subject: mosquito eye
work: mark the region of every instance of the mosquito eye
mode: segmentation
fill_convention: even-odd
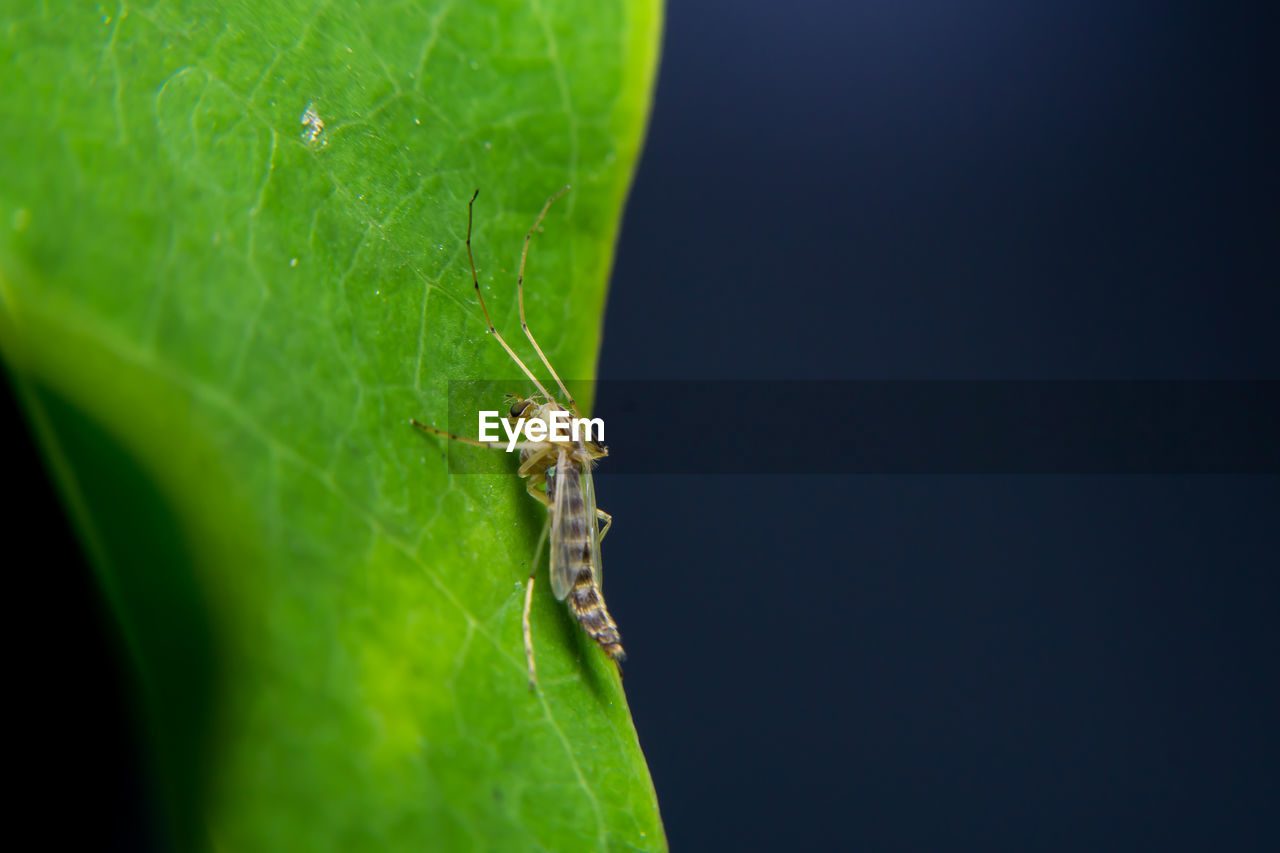
[[[527,409],[529,405],[529,400],[521,400],[512,405],[510,412],[510,417],[513,419],[519,419]]]

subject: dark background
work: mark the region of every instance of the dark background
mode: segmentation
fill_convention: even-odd
[[[1280,841],[1276,610],[1280,484],[1274,475],[610,475],[606,462],[598,478],[601,504],[618,519],[606,546],[609,603],[628,644],[627,690],[674,850],[1269,849]],[[1084,2],[671,2],[651,132],[623,228],[606,321],[601,376],[610,379],[1170,379],[1280,379],[1280,271],[1274,34],[1260,4]],[[15,679],[43,699],[14,729],[48,748],[28,787],[77,806],[75,820],[46,826],[54,836],[78,820],[131,848],[146,839],[126,697],[90,577],[52,569],[79,559],[68,532],[46,531],[35,519],[62,517],[32,447],[12,443],[7,490],[22,501],[13,531],[40,530],[37,553],[10,564],[10,608],[44,614],[45,633],[12,640]],[[769,456],[771,441],[795,442],[829,410],[819,398],[803,411],[724,410],[720,422],[738,454],[744,429],[762,433],[753,453]]]
[[[626,688],[674,850],[1250,850],[1280,847],[1277,584],[1280,482],[1275,476],[1132,475],[692,476],[609,474],[609,459],[597,475],[600,504],[617,518],[605,547],[606,593],[629,650]],[[662,68],[647,147],[625,218],[605,325],[603,379],[1280,379],[1280,239],[1275,38],[1260,5],[1106,2],[673,2],[669,6]],[[819,400],[790,412],[726,408],[719,423],[737,454],[745,429],[762,434],[753,451],[766,458],[844,408],[840,400]]]

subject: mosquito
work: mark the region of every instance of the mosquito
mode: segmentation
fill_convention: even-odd
[[[518,441],[520,463],[517,474],[526,480],[526,492],[546,506],[550,536],[550,580],[555,599],[565,601],[576,620],[620,668],[625,656],[619,631],[605,604],[601,588],[600,544],[612,525],[612,516],[597,507],[591,471],[597,460],[608,455],[607,447],[586,437],[552,441]],[[565,401],[561,403],[526,365],[495,328],[481,292],[471,247],[473,207],[480,190],[476,189],[468,205],[467,253],[476,294],[488,331],[533,384],[538,392],[530,397],[507,397],[510,407],[507,419],[514,425],[527,418],[539,418],[550,424],[552,411],[566,411],[579,418],[576,402],[530,331],[525,314],[523,278],[530,243],[552,204],[571,188],[566,186],[547,200],[524,240],[517,279],[520,325],[544,366],[548,369]],[[523,635],[531,690],[536,688],[536,669],[530,618],[535,575],[542,545],[540,541],[526,590],[522,618]],[[428,433],[473,446],[502,450],[502,441],[489,442],[453,434],[412,420],[413,426]]]

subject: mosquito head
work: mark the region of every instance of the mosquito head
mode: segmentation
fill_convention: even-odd
[[[533,404],[533,400],[515,398],[510,408],[509,415],[509,419],[514,422],[518,420],[525,415],[528,410]]]

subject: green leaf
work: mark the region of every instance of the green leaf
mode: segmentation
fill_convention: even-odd
[[[523,589],[545,514],[516,477],[451,475],[442,441],[411,429],[409,418],[444,423],[450,381],[520,377],[489,335],[474,302],[464,243],[468,197],[479,186],[473,247],[496,325],[532,360],[516,319],[515,280],[522,240],[546,198],[567,183],[574,189],[552,207],[530,251],[526,281],[529,323],[562,376],[593,376],[604,292],[625,192],[637,158],[655,70],[660,14],[657,1],[265,3],[159,2],[141,5],[4,3],[0,72],[0,348],[106,592],[133,661],[172,841],[180,849],[664,849],[654,794],[615,669],[540,582],[532,615],[541,690],[528,690],[520,623]]]

